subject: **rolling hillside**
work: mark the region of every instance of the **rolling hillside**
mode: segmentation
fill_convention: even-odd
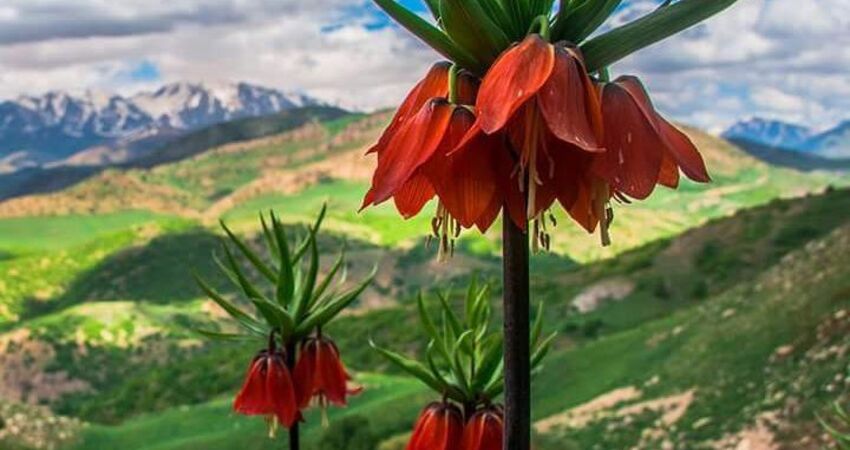
[[[332,206],[321,245],[330,251],[347,242],[352,280],[379,264],[381,274],[352,313],[326,331],[338,339],[343,356],[368,390],[344,410],[331,410],[332,428],[323,430],[317,415],[308,416],[307,444],[313,449],[342,449],[330,441],[344,429],[357,431],[359,439],[383,450],[400,450],[416,411],[432,396],[390,367],[364,344],[371,338],[411,352],[422,351],[412,299],[416,291],[452,282],[458,287],[473,271],[495,280],[501,264],[495,254],[498,232],[486,237],[464,236],[455,259],[441,265],[422,244],[429,217],[400,222],[389,204],[356,214],[373,163],[362,154],[389,118],[389,113],[324,118],[282,133],[205,149],[188,142],[189,157],[153,167],[106,171],[62,191],[0,202],[0,449],[64,448],[73,449],[268,449],[282,446],[267,439],[261,421],[232,416],[228,403],[257,344],[206,343],[190,331],[191,326],[221,324],[222,312],[200,295],[190,279],[190,268],[215,280],[211,257],[218,245],[217,219],[223,217],[242,235],[257,240],[256,211],[274,207],[293,227],[311,217],[325,200]],[[533,294],[547,304],[547,329],[560,332],[555,351],[535,383],[535,425],[539,449],[733,449],[748,442],[752,449],[818,449],[821,436],[815,417],[831,400],[850,399],[850,316],[850,191],[839,188],[848,182],[837,175],[806,174],[764,165],[722,140],[687,129],[703,150],[716,183],[705,186],[685,184],[679,192],[659,191],[649,203],[618,207],[613,249],[599,250],[597,237],[585,235],[564,219],[553,234],[555,252],[533,257]]]

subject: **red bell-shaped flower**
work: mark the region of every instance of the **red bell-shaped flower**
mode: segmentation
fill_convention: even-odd
[[[282,426],[289,428],[299,419],[299,410],[296,403],[295,391],[290,373],[286,366],[283,353],[277,351],[273,349],[261,351],[254,359],[250,366],[243,385],[233,404],[233,408],[236,412],[247,415],[262,415],[275,416]]]
[[[469,136],[482,132],[489,135],[503,133],[507,135],[518,160],[514,183],[520,185],[524,195],[519,197],[520,205],[509,205],[510,210],[525,208],[525,213],[519,217],[512,216],[519,226],[524,227],[527,220],[536,218],[557,199],[568,210],[576,200],[579,190],[576,168],[587,165],[588,153],[602,152],[602,119],[598,96],[577,49],[563,45],[551,45],[537,35],[530,35],[524,41],[508,50],[495,62],[483,80],[479,92],[476,111],[478,116],[476,124]]]
[[[463,435],[463,420],[461,411],[455,406],[447,402],[436,402],[427,406],[420,415],[406,450],[462,450],[461,443]]]
[[[501,408],[495,407],[488,407],[475,413],[468,420],[464,429],[462,444],[462,450],[502,450],[503,446],[504,420],[504,416]]]
[[[338,348],[332,341],[324,337],[313,337],[308,339],[302,344],[300,354],[293,373],[296,387],[298,406],[303,409],[307,407],[313,398],[318,398],[320,404],[324,406],[328,403],[343,407],[347,402],[347,396],[360,391],[356,389],[349,389],[348,384],[350,377],[341,360]]]
[[[673,188],[677,187],[679,182],[679,169],[692,180],[699,182],[710,181],[703,159],[690,139],[656,112],[649,97],[639,79],[631,76],[625,76],[602,86],[602,110],[604,121],[604,145],[607,151],[595,159],[592,170],[609,183],[612,190],[637,199],[643,199],[649,196],[658,183]]]

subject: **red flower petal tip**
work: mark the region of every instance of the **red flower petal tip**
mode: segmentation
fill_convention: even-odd
[[[461,411],[455,406],[448,403],[436,402],[427,406],[420,415],[408,444],[405,450],[462,450],[461,443],[464,425]]]
[[[255,357],[250,366],[243,385],[233,404],[233,408],[236,412],[247,415],[260,415],[275,416],[283,427],[290,427],[300,418],[300,413],[296,403],[295,391],[290,373],[286,366],[283,353],[272,350],[264,350]]]

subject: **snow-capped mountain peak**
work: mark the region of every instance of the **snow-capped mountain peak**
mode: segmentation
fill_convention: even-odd
[[[0,158],[13,153],[24,152],[41,162],[63,159],[86,148],[125,142],[141,136],[148,137],[164,132],[172,135],[230,120],[272,114],[293,108],[323,104],[308,95],[298,92],[286,92],[245,83],[223,83],[208,85],[202,83],[176,82],[161,87],[153,91],[126,96],[91,90],[77,96],[59,91],[52,91],[40,96],[24,96],[12,101],[0,102]]]
[[[798,148],[813,136],[812,130],[803,126],[775,120],[770,120],[756,117],[747,120],[738,122],[723,133],[723,137],[734,140],[743,140],[771,147]]]

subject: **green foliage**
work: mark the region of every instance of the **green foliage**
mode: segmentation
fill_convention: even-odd
[[[375,271],[355,287],[347,291],[339,292],[345,275],[337,279],[344,264],[344,252],[340,254],[328,273],[323,279],[319,279],[320,256],[317,241],[317,236],[327,209],[323,207],[316,220],[296,246],[291,248],[285,228],[274,213],[270,213],[268,222],[261,213],[260,220],[267,252],[275,261],[267,262],[245,242],[232,232],[222,220],[221,225],[230,241],[222,246],[226,259],[214,258],[221,271],[234,286],[241,290],[244,300],[252,304],[257,314],[250,314],[220,294],[201,277],[196,276],[196,280],[203,292],[237,322],[249,334],[236,334],[205,330],[197,330],[209,338],[234,339],[265,338],[277,332],[284,343],[297,342],[333,319],[357,298],[372,281]],[[244,259],[270,286],[262,288],[251,281],[234,255],[237,251]]]
[[[821,418],[821,424],[834,440],[841,450],[845,450],[850,449],[850,413],[846,412],[845,410],[839,402],[835,402],[833,406],[833,413],[834,417],[830,422]]]
[[[329,450],[374,450],[380,442],[379,438],[374,434],[370,420],[365,417],[357,415],[351,415],[333,423],[323,432],[317,448]]]
[[[419,294],[417,303],[421,325],[430,339],[426,352],[426,363],[420,362],[382,348],[371,342],[372,347],[394,364],[421,381],[435,391],[462,404],[488,403],[502,392],[504,371],[501,330],[491,331],[491,313],[490,288],[487,283],[479,284],[477,278],[473,277],[464,296],[463,313],[457,314],[450,302],[451,291],[437,293],[441,320],[436,320],[426,306],[423,296]],[[541,304],[531,331],[531,369],[536,370],[549,350],[554,334],[543,339],[543,308]]]

